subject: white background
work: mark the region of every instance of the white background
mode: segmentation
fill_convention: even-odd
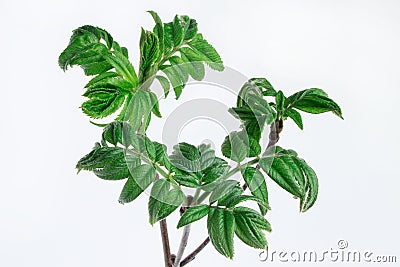
[[[189,15],[198,21],[200,31],[218,50],[226,65],[250,77],[267,77],[275,87],[289,94],[297,90],[313,87],[323,88],[343,108],[344,122],[330,114],[304,116],[305,130],[301,131],[290,121],[286,123],[280,145],[297,151],[317,171],[320,181],[320,194],[316,205],[307,213],[299,214],[296,201],[268,180],[272,210],[267,216],[273,227],[273,233],[267,235],[271,250],[314,250],[320,252],[336,247],[338,239],[346,239],[353,250],[369,250],[379,254],[400,256],[398,249],[399,231],[399,121],[398,117],[400,44],[400,1],[189,1],[67,1],[1,1],[0,5],[0,38],[1,115],[0,266],[11,267],[39,266],[43,267],[80,266],[162,266],[162,253],[158,225],[152,227],[148,224],[147,199],[144,195],[131,204],[122,206],[117,201],[123,182],[105,182],[88,173],[76,175],[75,164],[100,138],[100,129],[88,123],[88,119],[80,110],[82,88],[87,79],[77,67],[64,74],[57,66],[58,55],[66,46],[72,30],[84,24],[91,24],[106,28],[119,43],[129,48],[131,60],[137,65],[140,26],[151,29],[153,21],[145,11],[152,9],[158,12],[164,21],[170,21],[176,13]],[[198,257],[191,266],[268,266],[258,260],[259,251],[247,247],[237,240],[234,262],[224,259],[209,245]],[[149,128],[149,136],[159,137],[162,123],[175,108],[191,98],[212,98],[219,94],[206,86],[187,87],[179,101],[169,99],[160,103],[164,117]],[[198,141],[210,138],[218,147],[224,134],[217,125],[205,121],[186,126],[179,139]],[[188,250],[192,250],[206,236],[205,225],[203,220],[194,227]],[[175,252],[181,233],[175,229],[176,217],[169,222],[172,247]],[[228,105],[236,100],[232,96],[223,100]]]

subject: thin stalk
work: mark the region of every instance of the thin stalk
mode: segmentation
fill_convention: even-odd
[[[179,267],[181,260],[187,245],[191,228],[191,225],[189,224],[184,227],[182,236],[178,252],[177,251],[176,257],[174,261],[174,267]],[[184,212],[195,203],[194,201],[194,197],[190,195],[189,194],[186,198],[187,200],[186,207],[182,207],[181,211],[181,215],[183,215]]]
[[[164,258],[165,267],[172,267],[171,255],[169,239],[167,225],[166,219],[164,219],[160,221],[160,226],[162,241],[163,246]]]
[[[210,242],[210,238],[208,236],[200,245],[199,247],[198,247],[190,254],[181,262],[180,267],[182,267],[184,266],[193,260],[194,260],[198,253],[202,251],[208,244]]]
[[[191,224],[189,224],[184,227],[181,241],[178,252],[177,253],[174,265],[174,267],[178,267],[179,266],[183,255],[187,245],[190,233],[191,228]]]

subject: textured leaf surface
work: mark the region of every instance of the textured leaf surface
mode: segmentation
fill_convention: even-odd
[[[177,228],[187,225],[199,220],[208,215],[210,209],[209,205],[202,204],[192,207],[191,207],[184,212],[179,221],[178,224]]]
[[[102,56],[106,51],[112,47],[113,39],[111,35],[106,31],[100,28],[88,25],[85,25],[74,30],[67,48],[60,54],[58,62],[60,67],[65,71],[67,70],[68,66],[79,65],[84,69],[86,75],[93,75],[102,73],[112,68],[112,67]],[[102,39],[106,44],[100,43]]]
[[[241,162],[247,157],[253,157],[258,156],[261,152],[261,148],[257,140],[252,137],[248,135],[243,131],[239,132],[233,131],[230,135],[226,137],[221,147],[222,154],[226,157],[231,159],[236,162]]]
[[[170,190],[170,186],[171,186],[170,182],[164,179],[160,179],[154,183],[152,188],[148,206],[149,213],[150,217],[149,220],[152,225],[158,221],[164,219],[179,207],[183,202],[185,196],[181,190],[174,188]]]
[[[238,183],[237,181],[233,180],[228,180],[221,182],[212,192],[209,200],[210,204],[211,204],[224,197],[229,194]]]
[[[307,89],[294,94],[289,97],[285,100],[285,108],[295,108],[301,110],[305,112],[316,114],[327,112],[332,112],[336,115],[343,119],[342,114],[340,107],[331,99],[328,96],[323,90],[315,88],[310,88],[312,89]]]
[[[216,208],[212,207],[209,212],[208,216],[207,225],[209,235],[211,242],[217,251],[224,256],[232,259],[234,255],[234,243],[233,239],[234,235],[235,223],[234,215],[230,211],[223,209]]]
[[[257,223],[253,222],[252,217],[247,216],[250,212],[253,213],[253,217],[259,215],[254,211],[250,209],[243,210],[240,206],[239,208],[235,208],[233,212],[235,220],[235,234],[246,244],[252,247],[259,249],[267,249],[267,242],[264,234],[262,229],[257,226]],[[261,216],[257,219],[261,220]]]
[[[268,148],[261,158],[259,163],[264,171],[279,185],[284,189],[301,200],[300,206],[300,210],[304,212],[305,211],[312,207],[316,200],[318,192],[318,181],[315,172],[308,166],[304,160],[298,158],[297,153],[292,150],[285,150],[278,146]]]
[[[251,167],[247,167],[242,173],[242,175],[253,196],[257,197],[268,205],[269,201],[268,200],[268,192],[264,176],[263,175],[258,169]],[[267,210],[264,206],[260,205],[259,205],[261,213],[264,215],[266,214]]]
[[[287,109],[285,112],[287,116],[291,118],[296,124],[299,128],[303,130],[303,125],[302,118],[300,113],[293,109]]]
[[[119,198],[119,202],[123,204],[128,203],[134,200],[154,181],[156,174],[155,170],[153,166],[144,164],[137,167],[131,170],[131,174],[123,188]]]
[[[212,69],[220,71],[224,70],[224,67],[221,59],[215,48],[206,41],[201,34],[197,34],[193,40],[188,43],[189,46],[201,57],[202,61],[203,61],[209,65]]]

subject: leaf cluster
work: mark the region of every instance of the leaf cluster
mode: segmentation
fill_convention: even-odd
[[[86,25],[74,30],[69,43],[59,58],[59,66],[65,71],[70,66],[80,66],[87,76],[92,76],[85,86],[84,96],[87,100],[81,106],[83,112],[93,119],[100,119],[117,113],[113,121],[104,125],[96,124],[103,127],[101,139],[90,152],[79,160],[76,166],[78,170],[91,171],[102,180],[125,180],[118,201],[123,204],[132,202],[148,189],[150,193],[148,204],[149,222],[153,224],[166,218],[180,207],[187,205],[185,191],[196,189],[193,201],[185,210],[178,223],[177,228],[185,226],[207,217],[207,228],[211,242],[217,251],[228,258],[232,258],[234,254],[234,235],[249,246],[260,249],[267,249],[266,231],[271,231],[271,227],[265,217],[270,207],[267,182],[269,178],[300,201],[300,211],[307,211],[315,204],[318,193],[318,180],[315,172],[295,151],[276,146],[277,138],[264,149],[260,143],[267,125],[274,137],[279,137],[282,127],[277,130],[277,125],[290,118],[303,130],[302,112],[314,114],[331,112],[342,118],[341,108],[322,90],[314,88],[303,90],[286,97],[281,90],[276,90],[266,78],[252,78],[243,85],[237,97],[236,106],[229,109],[230,113],[241,122],[241,127],[227,135],[221,146],[222,157],[218,157],[216,151],[206,144],[195,145],[187,143],[177,143],[169,154],[166,146],[151,139],[145,134],[153,115],[161,117],[158,96],[151,90],[155,80],[161,83],[166,98],[172,89],[177,100],[190,79],[203,80],[206,66],[221,72],[224,68],[221,58],[215,49],[199,32],[196,20],[189,17],[176,15],[171,22],[163,23],[157,13],[149,11],[156,24],[152,30],[142,30],[139,43],[140,53],[139,64],[136,70],[129,59],[127,48],[120,46],[107,31],[98,27]],[[258,210],[243,206],[248,200],[258,204]],[[246,185],[242,186],[232,176],[239,173]],[[250,192],[245,194],[247,187]]]

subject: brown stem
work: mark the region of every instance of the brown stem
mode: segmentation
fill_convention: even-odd
[[[173,266],[175,267],[179,267],[181,260],[187,245],[190,233],[191,228],[191,224],[189,224],[184,227],[182,236],[178,251],[175,258]],[[186,205],[181,208],[181,217],[185,211],[192,205],[193,200],[193,196],[189,195],[187,197]]]
[[[180,267],[184,266],[190,262],[195,259],[196,255],[202,251],[207,245],[210,241],[210,239],[208,236],[200,245],[199,247],[198,247],[181,262]]]
[[[167,224],[166,219],[164,219],[160,221],[160,226],[162,241],[163,246],[164,256],[165,267],[172,267],[171,253],[170,248],[168,233]]]
[[[279,135],[282,131],[283,127],[283,122],[282,118],[278,118],[270,127],[269,142],[267,148],[268,148],[275,145],[279,140]]]

